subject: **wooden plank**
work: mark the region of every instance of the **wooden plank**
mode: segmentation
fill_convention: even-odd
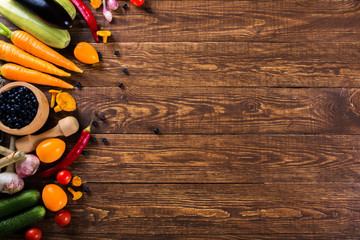
[[[154,13],[149,14],[141,8],[130,7],[129,12],[121,9],[115,13],[113,23],[108,24],[102,15],[102,11],[96,11],[96,17],[103,29],[111,29],[113,35],[110,41],[121,42],[181,42],[186,41],[201,42],[208,41],[212,42],[245,41],[298,42],[316,41],[337,42],[357,42],[360,36],[359,26],[353,23],[360,22],[360,17],[357,13],[359,7],[358,2],[352,0],[330,1],[332,0],[320,1],[293,0],[281,1],[264,0],[260,2],[256,0],[240,1],[233,0],[225,1],[216,0],[212,1],[197,1],[193,0],[181,1],[148,1]],[[77,34],[79,40],[92,40],[90,32],[86,28],[86,23],[81,19],[78,27],[74,27],[71,32]]]
[[[231,42],[227,43],[109,43],[105,45],[93,44],[102,53],[103,62],[95,66],[80,64],[84,71],[84,74],[73,74],[71,81],[80,82],[85,86],[115,87],[120,81],[126,86],[149,87],[161,87],[170,86],[174,87],[211,86],[247,86],[254,87],[258,86],[277,87],[360,87],[360,65],[358,54],[360,44],[348,43],[282,43]],[[127,68],[130,74],[126,75],[122,72],[122,68]],[[113,51],[119,51],[121,56],[115,56]],[[72,59],[72,52],[65,53]]]
[[[94,134],[98,142],[89,142],[86,149],[88,156],[81,155],[75,163],[70,168],[73,174],[80,175],[89,182],[142,183],[253,183],[276,182],[360,182],[360,167],[358,161],[360,157],[360,135],[333,135],[329,136],[305,135],[301,136],[273,135],[221,135],[217,136],[199,135],[134,135],[128,134],[124,135],[114,134],[105,135],[109,144],[102,144],[101,139],[104,135]],[[68,149],[72,148],[77,136],[67,139]]]
[[[126,11],[121,8],[114,12],[113,23],[106,22],[101,10],[92,10],[102,30],[112,30],[112,36],[108,41],[113,42],[182,42],[186,41],[195,42],[219,42],[237,41],[285,42],[358,42],[360,35],[360,27],[356,23],[360,21],[360,17],[357,13],[359,6],[358,2],[351,0],[341,0],[337,1],[327,0],[323,1],[291,0],[281,1],[265,0],[261,1],[253,0],[238,1],[234,0],[223,1],[219,0],[202,1],[188,0],[184,1],[152,0],[147,3],[153,9],[153,14],[149,14],[142,8],[131,7]],[[76,21],[70,32],[76,42],[81,41],[94,42],[89,29],[79,13]],[[4,21],[12,30],[14,26]],[[90,6],[89,2],[85,2]]]
[[[172,88],[130,87],[123,89],[117,87],[111,88],[100,88],[96,87],[77,89],[71,93],[78,102],[78,111],[71,114],[77,117],[81,123],[81,127],[87,126],[95,112],[106,116],[106,121],[102,122],[97,119],[100,124],[93,129],[94,133],[152,133],[155,127],[159,128],[162,134],[219,134],[278,133],[282,134],[303,133],[360,134],[360,92],[356,89],[340,89],[336,88],[326,89],[310,88],[215,88],[211,87],[203,88],[194,88],[190,87]],[[49,123],[53,123],[57,120],[69,114],[64,111],[57,114],[51,114]]]
[[[353,235],[352,237],[347,235],[343,233],[333,234],[275,234],[277,233],[269,234],[241,234],[241,233],[230,235],[232,234],[225,234],[219,235],[215,234],[209,235],[192,235],[158,234],[150,234],[146,235],[140,234],[132,234],[110,233],[103,233],[99,234],[93,233],[90,234],[83,232],[76,235],[76,240],[90,240],[88,239],[105,240],[113,239],[120,240],[144,240],[142,239],[151,240],[219,240],[247,240],[251,239],[256,240],[292,240],[296,239],[309,240],[336,240],[340,239],[347,240],[357,240],[359,236]],[[75,236],[70,233],[66,234],[67,229],[62,229],[62,232],[49,232],[43,233],[43,240],[73,240]],[[19,233],[20,234],[13,234],[6,239],[10,240],[15,240],[22,239],[24,235]]]
[[[240,185],[235,184],[122,184],[88,183],[87,185],[91,190],[91,194],[87,194],[75,202],[71,200],[67,208],[72,214],[72,219],[75,224],[65,230],[61,227],[57,226],[53,220],[54,214],[49,212],[44,220],[37,225],[47,233],[65,232],[74,235],[81,234],[85,228],[87,234],[95,233],[100,234],[137,234],[200,235],[225,235],[244,234],[248,235],[287,234],[343,234],[349,237],[360,237],[357,230],[360,226],[359,215],[359,203],[360,189],[358,184],[259,184]]]

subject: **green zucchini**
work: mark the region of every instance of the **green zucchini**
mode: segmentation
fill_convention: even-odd
[[[29,11],[14,0],[1,0],[0,7],[0,14],[4,16],[8,20],[18,27],[27,32],[49,46],[62,49],[68,46],[70,39],[70,35],[68,31],[52,27],[39,19]]]
[[[16,232],[17,231],[27,226],[39,221],[45,217],[46,211],[44,207],[42,206],[35,206],[29,210],[14,216],[1,221],[0,222],[0,237],[4,237]]]
[[[73,4],[68,0],[54,0],[57,2],[65,9],[73,20],[75,19],[76,15],[76,10]]]
[[[36,190],[26,190],[21,192],[20,192],[15,195],[0,200],[0,219],[1,219],[15,213],[37,204],[41,196],[40,192]]]

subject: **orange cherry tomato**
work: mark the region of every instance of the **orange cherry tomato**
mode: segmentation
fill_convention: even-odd
[[[98,63],[99,61],[99,57],[97,51],[89,43],[83,42],[81,42],[77,44],[74,50],[74,55],[79,61],[83,63],[90,64]]]
[[[59,159],[63,154],[65,150],[66,146],[65,142],[60,139],[56,138],[50,138],[43,141],[38,145],[36,149],[36,153],[40,161],[46,163],[50,163],[55,161]]]
[[[44,188],[42,192],[42,199],[46,208],[54,212],[58,211],[66,206],[68,200],[67,196],[65,192],[62,188],[57,185],[53,184],[49,184],[44,187]]]

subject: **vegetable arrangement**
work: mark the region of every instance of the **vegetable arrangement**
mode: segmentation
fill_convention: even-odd
[[[23,67],[19,65],[8,63],[1,66],[0,67],[0,71],[1,75],[10,80],[13,80],[26,82],[38,84],[43,85],[52,86],[70,89],[74,88],[73,86],[60,79],[44,73],[31,69]]]
[[[15,138],[11,136],[10,149],[0,146],[0,169],[6,167],[6,171],[0,173],[0,192],[12,195],[5,199],[0,199],[0,237],[4,237],[36,222],[45,217],[46,209],[55,213],[54,221],[60,226],[67,226],[71,220],[71,214],[65,208],[69,200],[65,190],[72,194],[72,201],[82,198],[83,192],[90,192],[86,186],[82,192],[79,188],[84,184],[79,176],[74,176],[66,169],[76,161],[80,154],[87,155],[85,148],[90,140],[96,143],[97,139],[91,136],[91,125],[96,126],[98,122],[92,120],[88,127],[82,130],[74,147],[65,155],[66,149],[66,142],[56,136],[69,136],[77,132],[79,125],[75,117],[75,121],[70,121],[71,126],[59,123],[56,127],[36,136],[28,135],[20,139],[15,149]],[[0,22],[0,34],[11,40],[12,44],[0,40],[0,60],[7,61],[0,68],[1,75],[9,80],[19,81],[67,89],[74,89],[72,85],[53,75],[61,77],[68,77],[72,75],[61,68],[78,73],[84,72],[74,63],[51,48],[63,49],[68,46],[70,41],[70,35],[67,30],[72,26],[77,11],[82,15],[90,29],[95,42],[99,42],[99,35],[105,44],[112,33],[107,30],[99,30],[93,13],[82,0],[1,0],[0,9],[0,14],[22,30],[11,30]],[[22,93],[25,98],[21,100],[19,91],[15,91],[11,94],[4,91],[0,95],[7,95],[8,101],[23,101],[25,105],[4,106],[4,102],[0,100],[0,115],[14,112],[11,116],[6,115],[0,118],[1,123],[8,123],[7,128],[19,128],[15,124],[20,117],[16,114],[26,113],[26,117],[30,119],[39,110],[38,105],[29,105],[32,100],[30,93]],[[55,114],[60,111],[74,112],[77,108],[75,99],[67,92],[60,90],[52,89],[50,106]],[[74,56],[79,62],[87,64],[95,64],[103,60],[101,53],[96,51],[93,45],[86,42],[79,42],[74,49]],[[32,175],[39,177],[48,177],[56,175],[57,183],[44,185],[41,193],[37,190],[23,190],[25,183],[23,179]],[[91,6],[98,9],[103,3],[103,13],[107,21],[111,22],[113,18],[111,11],[117,10],[119,6],[116,0],[91,0]],[[40,229],[32,227],[25,234],[25,239],[41,239],[42,233]],[[144,5],[144,0],[130,0],[131,4],[138,7]],[[37,172],[41,164],[46,170]],[[105,116],[100,114],[100,120],[105,121]],[[55,163],[49,168],[45,168],[48,163]],[[127,68],[122,68],[123,73],[128,74]],[[108,144],[107,138],[102,138],[103,143]],[[83,85],[79,82],[75,84],[79,88]],[[119,51],[115,51],[116,56],[120,55]],[[123,83],[119,83],[118,87],[123,87]],[[28,122],[19,122],[27,126]],[[123,4],[125,10],[129,7]],[[38,203],[42,197],[42,204]],[[25,110],[30,111],[28,115]]]
[[[59,69],[50,63],[40,59],[27,53],[13,45],[5,42],[4,41],[0,41],[0,60],[2,60],[15,63],[20,64],[23,66],[31,68],[35,70],[60,76],[66,76],[66,77],[70,76],[70,74],[60,69]]]
[[[53,47],[62,49],[68,46],[70,42],[70,35],[68,31],[52,27],[37,17],[32,13],[28,11],[25,7],[21,5],[14,0],[1,0],[0,9],[0,14],[21,29],[27,32],[47,45]]]
[[[56,65],[67,69],[73,71],[81,73],[84,72],[72,62],[64,57],[60,54],[49,47],[28,33],[23,31],[18,30],[13,32],[0,22],[0,33],[6,37],[11,39],[15,46],[39,58],[52,63]]]
[[[55,1],[41,0],[15,0],[18,2],[29,9],[33,11],[38,17],[42,19],[49,24],[59,28],[65,29],[69,29],[71,27],[72,23],[72,18],[68,13],[59,3]]]

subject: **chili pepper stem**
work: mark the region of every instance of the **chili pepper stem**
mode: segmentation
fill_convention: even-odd
[[[8,38],[11,38],[11,36],[13,32],[2,23],[0,21],[0,34]]]
[[[94,114],[90,123],[84,130],[85,131],[86,131],[90,133],[91,132],[91,128],[93,121],[94,123],[95,114]]]

